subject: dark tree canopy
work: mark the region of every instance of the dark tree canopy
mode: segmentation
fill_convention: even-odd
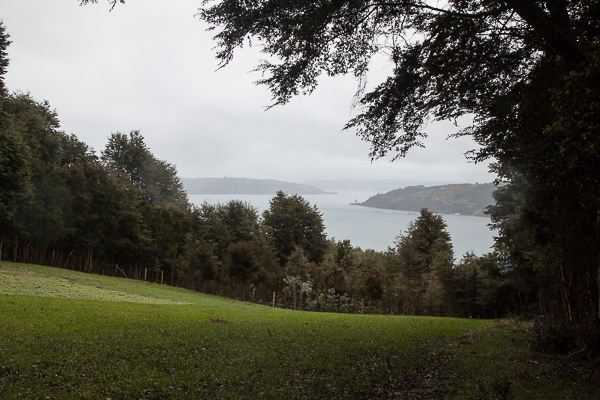
[[[125,0],[107,0],[110,6],[110,10],[112,11],[116,5],[118,3],[125,4]],[[78,0],[80,5],[93,4],[99,3],[98,2],[98,0]]]
[[[115,175],[125,173],[125,178],[131,181],[138,189],[142,198],[151,203],[169,204],[180,208],[187,206],[187,197],[177,173],[175,166],[165,161],[156,159],[144,142],[144,138],[139,131],[131,131],[129,135],[117,133],[111,135],[105,149],[102,153],[102,160]]]
[[[462,116],[472,116],[474,122],[456,135],[470,135],[481,147],[469,155],[476,161],[493,160],[492,169],[509,188],[510,197],[500,192],[498,199],[521,198],[518,208],[511,202],[490,209],[495,226],[501,230],[496,247],[513,257],[510,268],[526,270],[543,264],[548,270],[561,271],[564,286],[578,288],[564,291],[564,304],[571,304],[567,313],[570,320],[593,313],[600,322],[600,152],[600,77],[600,2],[593,0],[452,0],[445,2],[417,0],[396,0],[383,2],[371,0],[294,1],[264,0],[245,1],[229,0],[214,1],[206,0],[198,16],[216,32],[217,58],[223,67],[231,60],[236,49],[253,41],[270,57],[256,67],[265,75],[259,82],[271,89],[274,105],[287,103],[294,95],[311,93],[316,88],[320,75],[354,74],[363,83],[373,57],[378,53],[387,56],[392,67],[390,76],[368,93],[358,92],[358,114],[345,125],[371,144],[371,157],[378,158],[392,152],[395,158],[404,156],[411,147],[422,146],[427,120],[455,120]],[[525,258],[521,257],[519,238],[532,236]],[[544,257],[545,249],[553,249],[552,257]]]
[[[412,270],[417,274],[421,274],[431,272],[434,267],[434,259],[442,254],[447,255],[450,260],[450,266],[453,259],[453,248],[450,235],[446,230],[447,225],[442,216],[434,213],[425,208],[420,211],[420,215],[415,221],[411,221],[408,226],[405,233],[398,236],[396,242],[396,251],[404,264],[409,264],[404,267]]]
[[[309,261],[316,262],[321,262],[328,247],[322,217],[316,206],[312,206],[300,195],[289,195],[280,191],[270,201],[269,208],[263,212],[263,222],[270,230],[273,242],[282,265],[286,264],[288,258],[297,247],[301,248],[306,254]]]
[[[394,67],[391,76],[372,91],[360,97],[361,113],[348,123],[347,128],[355,128],[362,138],[372,143],[372,156],[377,157],[395,150],[401,157],[410,147],[420,146],[425,122],[429,119],[454,119],[463,115],[474,114],[474,125],[463,133],[472,134],[485,146],[479,155],[483,158],[495,155],[496,148],[485,141],[490,135],[504,135],[511,126],[498,119],[501,107],[517,115],[524,100],[519,95],[541,71],[551,71],[555,78],[564,76],[590,60],[590,44],[596,41],[600,32],[600,5],[595,1],[537,1],[529,0],[497,1],[483,0],[471,1],[453,0],[442,6],[437,2],[400,0],[383,2],[369,0],[347,1],[250,1],[224,0],[216,3],[205,1],[199,17],[217,30],[218,58],[223,66],[232,59],[234,51],[252,38],[273,61],[265,61],[257,67],[266,77],[258,82],[271,88],[275,104],[283,104],[299,93],[310,93],[316,88],[319,75],[353,74],[363,78],[373,56],[378,53],[386,54]]]

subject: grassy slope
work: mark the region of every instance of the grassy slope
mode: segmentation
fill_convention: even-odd
[[[4,263],[0,270],[0,398],[102,399],[239,398],[289,399],[293,398],[338,399],[421,398],[600,398],[597,386],[560,372],[513,342],[515,328],[489,321],[417,317],[395,317],[296,312],[249,304],[142,282],[104,277],[45,267]]]

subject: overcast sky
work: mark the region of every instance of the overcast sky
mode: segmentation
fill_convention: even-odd
[[[315,93],[293,99],[290,104],[265,111],[264,107],[271,103],[270,94],[266,87],[253,85],[260,75],[250,72],[262,56],[256,48],[239,51],[230,65],[218,71],[212,35],[194,15],[202,0],[128,0],[126,5],[118,4],[110,14],[107,0],[80,7],[77,0],[2,0],[0,14],[13,43],[8,49],[10,62],[5,82],[9,90],[28,92],[38,100],[47,100],[57,110],[64,132],[75,135],[100,153],[111,133],[140,130],[146,142],[156,157],[176,165],[181,177],[223,177],[265,178],[299,182],[316,179],[394,179],[417,182],[474,183],[490,182],[495,177],[487,172],[487,165],[468,163],[463,154],[476,146],[467,138],[445,140],[448,135],[458,130],[451,123],[429,124],[425,149],[413,149],[407,158],[392,163],[384,159],[371,162],[368,156],[369,145],[341,128],[352,115],[351,101],[358,83],[351,77],[322,79]],[[372,68],[368,86],[373,86],[386,75],[386,63],[382,62]]]

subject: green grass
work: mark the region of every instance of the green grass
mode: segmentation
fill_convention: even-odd
[[[485,399],[518,398],[600,398],[597,386],[540,361],[514,338],[522,329],[518,326],[480,320],[297,312],[244,303],[143,282],[105,277],[31,265],[3,263],[0,267],[0,399],[354,399],[451,398]]]

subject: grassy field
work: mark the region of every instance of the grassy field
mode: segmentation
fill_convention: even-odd
[[[0,399],[428,399],[447,398],[472,399],[600,399],[599,384],[532,352],[523,345],[523,326],[515,323],[480,320],[297,312],[244,303],[148,283],[23,264],[1,263],[0,268]]]

